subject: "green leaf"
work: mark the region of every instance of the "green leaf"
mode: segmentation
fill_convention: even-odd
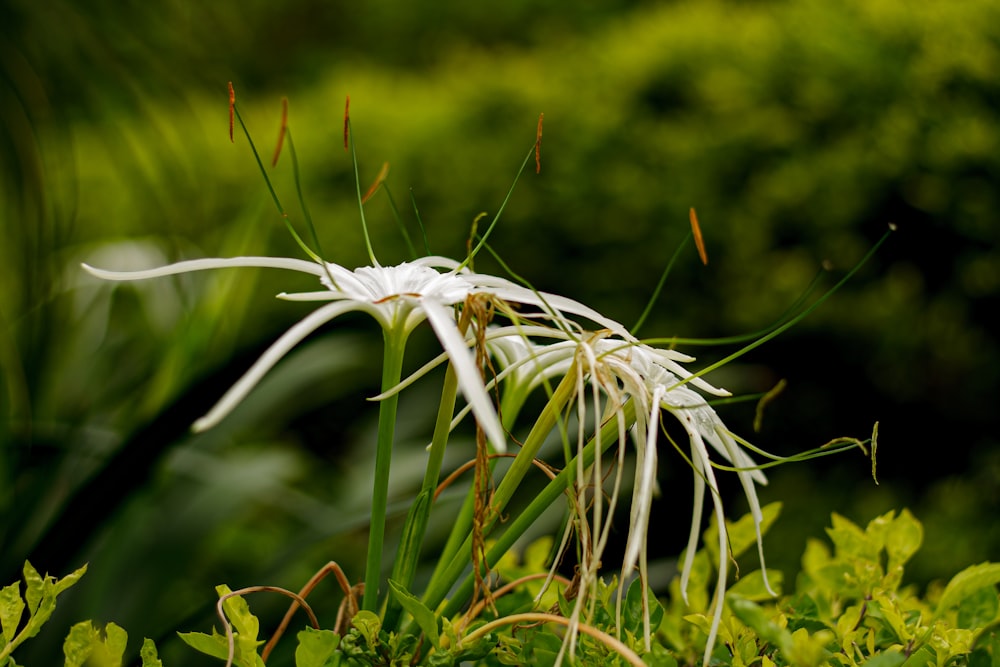
[[[1000,563],[985,562],[977,565],[971,566],[961,571],[951,579],[943,592],[932,620],[938,618],[947,610],[958,605],[966,598],[980,589],[1000,582]]]
[[[85,565],[61,580],[57,581],[51,576],[47,575],[43,578],[27,560],[23,570],[26,586],[25,597],[29,614],[29,620],[21,634],[21,641],[35,636],[54,611],[56,604],[56,599],[59,594],[77,582],[87,570]]]
[[[390,589],[406,612],[410,614],[435,648],[439,648],[440,642],[437,616],[418,599],[407,591],[398,583],[390,579],[389,584]]]
[[[307,628],[297,634],[299,644],[295,652],[295,667],[325,667],[331,657],[335,653],[340,641],[340,636],[331,630],[318,630],[311,628]]]
[[[78,582],[86,572],[88,566],[85,564],[75,571],[59,580],[54,582],[51,588],[50,594],[54,597],[60,594]]]
[[[97,630],[90,621],[83,621],[72,626],[63,644],[63,651],[65,659],[65,667],[81,667],[88,659],[99,641],[99,635]]]
[[[844,560],[861,559],[873,561],[877,559],[881,546],[879,536],[864,532],[855,523],[836,513],[832,513],[832,527],[825,530],[835,547],[836,558]]]
[[[128,636],[125,630],[113,622],[109,622],[106,626],[104,631],[105,637],[103,643],[106,648],[111,664],[120,667],[123,661],[123,657],[127,646],[127,640]]]
[[[366,610],[360,610],[351,620],[352,626],[358,630],[365,639],[369,648],[374,648],[379,643],[378,636],[381,626],[381,621],[377,615],[370,611]]]
[[[792,648],[792,634],[785,629],[772,622],[767,616],[763,608],[753,602],[735,595],[727,595],[727,601],[733,613],[741,621],[756,632],[761,639],[778,648],[787,653]]]
[[[935,651],[931,646],[925,645],[909,656],[903,663],[904,667],[922,667],[936,663],[936,656]],[[865,664],[870,664],[870,662]]]
[[[650,651],[642,656],[643,662],[652,667],[678,667],[678,662],[660,643],[653,643]]]
[[[159,659],[156,646],[152,639],[144,638],[143,644],[140,653],[142,667],[163,667],[162,661]]]
[[[762,571],[756,570],[743,576],[731,586],[729,590],[740,597],[757,602],[774,599],[765,586]],[[775,570],[768,570],[768,579],[773,589],[780,594],[783,581],[783,572]]]
[[[259,620],[250,612],[248,604],[243,597],[238,595],[229,597],[223,602],[224,611],[241,639],[245,641],[256,642],[259,632]],[[215,587],[220,598],[231,593],[229,587],[223,584]]]
[[[625,597],[623,612],[623,627],[639,637],[643,632],[643,609],[642,600],[643,586],[640,578],[636,578],[631,583]],[[650,625],[651,631],[655,632],[662,621],[664,611],[652,590],[647,587]]]
[[[38,608],[43,596],[45,582],[41,576],[28,561],[24,563],[23,574],[26,584],[25,598],[30,616],[34,616]]]
[[[14,638],[22,616],[25,604],[20,595],[19,583],[16,582],[0,590],[0,626],[5,643],[10,643]]]
[[[730,552],[733,558],[738,558],[757,543],[757,534],[752,514],[748,513],[734,522],[726,521]],[[782,507],[782,502],[773,502],[762,508],[761,534],[765,535],[779,515]],[[704,543],[714,556],[717,556],[718,532],[717,526],[714,522],[705,529],[703,537]]]
[[[888,569],[905,564],[922,545],[923,537],[923,525],[905,508],[896,519],[892,521],[887,532],[885,548],[888,555]]]
[[[978,629],[993,621],[997,616],[998,608],[1000,608],[1000,598],[994,586],[986,586],[965,597],[958,606],[957,624],[959,628]]]
[[[205,654],[223,660],[227,660],[228,656],[228,644],[226,638],[213,629],[212,635],[198,632],[178,633],[179,638],[192,648]]]

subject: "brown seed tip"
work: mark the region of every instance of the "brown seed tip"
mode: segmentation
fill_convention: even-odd
[[[282,99],[282,116],[278,139],[272,161],[272,167],[276,165],[282,148],[284,139],[287,129],[288,107],[288,99],[286,97]]]
[[[372,184],[368,189],[362,198],[362,204],[366,203],[376,192],[386,179],[389,172],[389,162],[384,162],[380,171],[374,182]]]
[[[692,207],[689,212],[689,218],[696,246],[701,260],[704,265],[707,265],[708,260],[700,227],[697,217],[695,209]]]
[[[229,104],[229,135],[232,143],[234,143],[235,101],[235,93],[232,81],[228,82]]]
[[[540,161],[540,150],[542,137],[543,127],[544,113],[540,113],[537,127],[535,149],[536,173],[540,173],[541,164]]]
[[[344,116],[344,122],[343,135],[345,153],[348,149],[349,131],[349,106],[350,100],[349,95],[346,98]]]

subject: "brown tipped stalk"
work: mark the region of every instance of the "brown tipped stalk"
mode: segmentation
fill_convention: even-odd
[[[535,151],[536,173],[540,173],[541,166],[540,159],[540,152],[543,128],[544,113],[540,113],[536,134]]]
[[[703,238],[695,209],[692,207],[689,212],[689,218],[695,243],[701,260],[704,265],[707,265],[708,260]]]
[[[286,97],[282,99],[282,116],[278,139],[272,160],[272,167],[276,166],[278,160],[283,146],[285,136],[287,131],[288,113],[288,99]]]
[[[234,143],[235,110],[235,93],[232,81],[228,82],[229,104],[229,134],[231,143]]]
[[[343,128],[343,133],[344,149],[346,153],[348,151],[349,141],[349,110],[350,98],[347,94],[345,104]]]
[[[364,205],[373,196],[385,181],[389,172],[389,162],[384,162],[380,171],[375,180],[371,185],[363,196],[361,201]]]

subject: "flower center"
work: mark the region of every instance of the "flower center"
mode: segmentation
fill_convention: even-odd
[[[451,304],[463,301],[474,286],[460,276],[453,273],[442,273],[428,266],[406,262],[395,266],[367,266],[358,268],[351,272],[345,271],[334,265],[328,265],[337,285],[332,285],[328,276],[322,276],[321,280],[326,287],[343,294],[344,298],[378,304],[398,298],[420,299],[431,297],[444,304]]]

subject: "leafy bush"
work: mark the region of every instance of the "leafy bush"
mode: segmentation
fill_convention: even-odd
[[[820,665],[886,667],[937,665],[984,667],[1000,663],[1000,594],[1000,563],[984,563],[963,569],[946,584],[935,583],[923,592],[905,582],[904,566],[923,543],[923,527],[907,510],[876,517],[863,528],[835,514],[825,542],[812,540],[803,555],[803,571],[790,591],[773,601],[765,590],[760,570],[745,573],[729,589],[717,646],[709,664],[811,667]],[[526,613],[538,608],[538,584],[526,581],[495,600],[495,611],[485,611],[480,621],[436,616],[403,590],[395,589],[425,637],[420,642],[381,630],[379,617],[366,611],[355,614],[343,636],[332,630],[306,627],[297,633],[296,667],[324,667],[402,664],[552,665],[562,643],[551,625],[532,623]],[[662,667],[697,664],[710,628],[712,533],[707,532],[685,595],[676,577],[667,595],[653,605],[654,644],[647,650],[642,648],[642,592],[637,579],[627,589],[619,639],[642,656],[645,664]],[[62,580],[39,576],[26,564],[27,590],[22,601],[14,583],[0,593],[4,647],[0,648],[0,666],[14,666],[10,653],[46,621],[57,596],[79,579],[83,569]],[[88,621],[73,626],[64,645],[67,666],[120,667],[128,635],[113,622],[100,632]],[[236,666],[257,667],[260,623],[240,596],[224,601],[228,622],[235,626]],[[526,573],[545,572],[548,547],[541,543],[526,550],[523,564],[511,556],[499,568],[505,577],[518,580]],[[629,664],[603,641],[586,634],[581,639],[577,665]],[[602,584],[595,629],[616,636],[616,580]],[[183,641],[202,652],[225,661],[229,646],[225,634],[184,633]],[[734,559],[755,543],[752,516],[728,525]],[[161,667],[154,645],[146,639],[140,654],[143,667]],[[525,622],[484,628],[494,618],[521,614]],[[570,608],[562,590],[554,600],[564,616]],[[771,522],[778,516],[779,505],[764,508]],[[17,631],[24,604],[29,612],[29,620]],[[230,596],[229,588],[221,586],[219,596]],[[777,572],[771,572],[771,581],[781,582]]]

